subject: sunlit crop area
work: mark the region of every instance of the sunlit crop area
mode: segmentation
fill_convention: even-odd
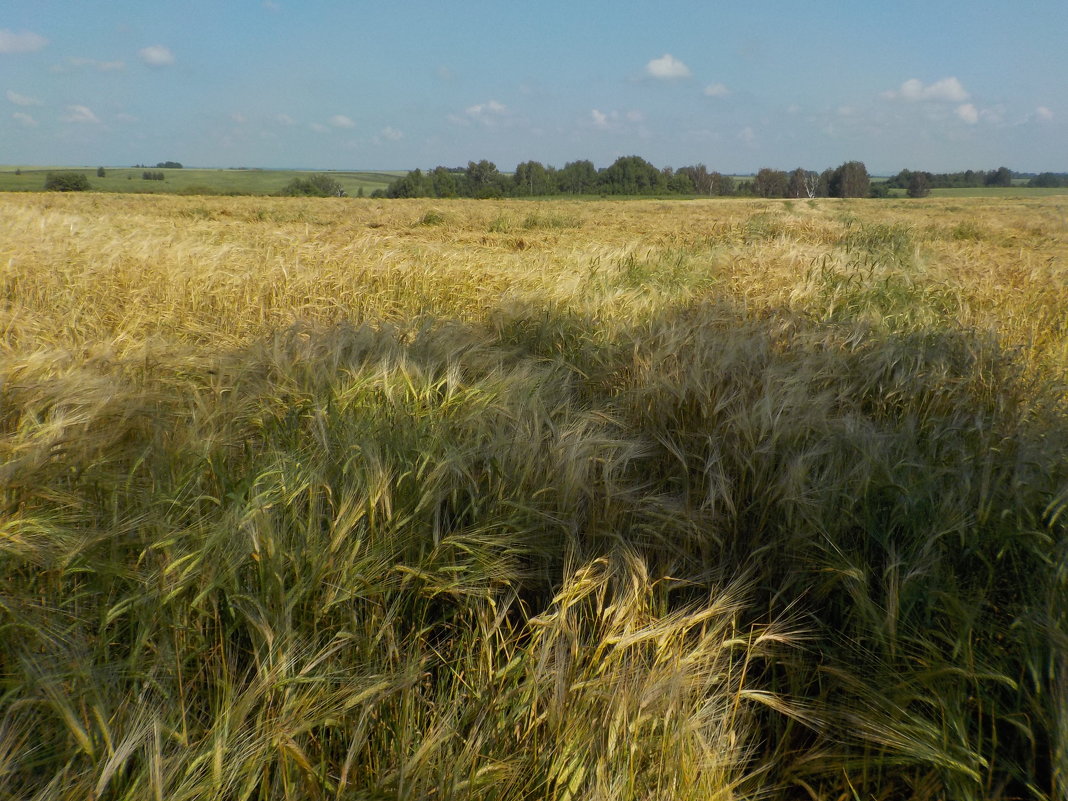
[[[0,797],[43,799],[940,799],[1064,799],[1068,786],[1068,205],[1066,197],[908,200],[521,202],[5,194],[0,201]]]

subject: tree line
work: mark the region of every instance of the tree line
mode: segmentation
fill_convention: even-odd
[[[439,166],[426,172],[416,169],[395,180],[384,190],[376,190],[376,195],[393,198],[435,197],[439,198],[462,197],[485,198],[566,195],[649,195],[799,197],[868,197],[871,191],[870,178],[863,162],[852,161],[819,173],[798,168],[791,173],[763,167],[751,180],[737,181],[731,177],[709,169],[703,164],[677,168],[658,168],[639,156],[626,156],[599,170],[588,159],[570,162],[560,169],[534,161],[520,163],[513,174],[502,173],[492,161],[469,162],[466,168]]]
[[[1015,178],[1029,178],[1028,187],[1068,187],[1068,174],[1046,172],[1039,174],[1016,173],[1003,166],[992,170],[971,170],[949,173],[935,173],[905,169],[885,181],[873,182],[863,162],[853,161],[818,172],[799,167],[791,172],[764,167],[752,177],[739,180],[709,169],[703,164],[677,168],[658,168],[639,156],[626,156],[599,170],[588,160],[573,161],[558,169],[533,160],[520,163],[513,174],[501,173],[492,161],[469,162],[466,168],[438,166],[431,170],[415,169],[392,182],[385,190],[376,190],[373,196],[396,198],[434,197],[438,198],[461,197],[486,198],[567,195],[746,196],[772,198],[861,197],[887,197],[892,189],[904,189],[909,197],[925,197],[932,189],[1012,186]]]

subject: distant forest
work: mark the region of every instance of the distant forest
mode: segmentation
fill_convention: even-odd
[[[658,168],[639,156],[624,156],[606,168],[598,169],[588,160],[573,161],[559,169],[530,160],[519,164],[513,174],[501,173],[492,161],[469,162],[467,167],[437,167],[430,171],[413,170],[373,195],[392,198],[449,197],[483,198],[567,195],[622,195],[747,196],[773,198],[857,197],[886,197],[893,188],[905,189],[909,196],[922,197],[937,188],[1012,186],[1014,179],[1030,178],[1028,186],[1049,187],[1068,186],[1068,173],[1018,174],[1003,166],[993,170],[969,170],[952,174],[905,170],[885,181],[872,181],[863,162],[853,161],[819,172],[798,168],[790,172],[763,167],[750,179],[737,180],[700,164],[678,168]]]

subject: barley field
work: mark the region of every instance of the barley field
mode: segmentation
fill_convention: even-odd
[[[1068,197],[934,198],[923,200],[523,202],[238,198],[7,193],[0,205],[0,798],[74,801],[340,799],[664,799],[1066,799],[1068,794]]]

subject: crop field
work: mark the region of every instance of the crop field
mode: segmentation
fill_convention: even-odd
[[[85,174],[93,191],[116,193],[169,193],[199,195],[277,195],[293,178],[306,178],[311,172],[295,170],[229,169],[206,169],[192,168],[172,169],[117,167],[105,167],[105,177],[97,177],[97,168],[41,167],[0,167],[0,191],[36,192],[43,190],[48,172],[73,172]],[[362,190],[368,196],[376,189],[385,189],[391,181],[405,173],[345,171],[330,171],[329,175],[353,198]],[[144,179],[144,172],[163,173],[163,181]]]
[[[0,197],[0,797],[65,801],[342,799],[631,800],[1066,799],[1068,773],[1068,196],[917,200],[535,202],[181,197],[173,195],[11,193]]]

